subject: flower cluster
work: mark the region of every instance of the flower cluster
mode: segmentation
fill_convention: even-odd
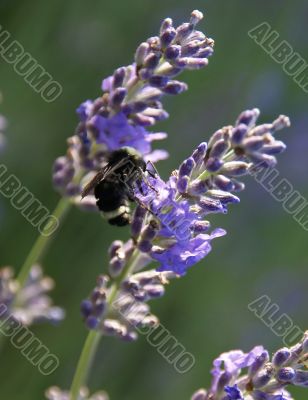
[[[209,390],[200,389],[192,396],[192,400],[292,400],[291,395],[285,390],[286,386],[295,386],[308,387],[308,373],[307,369],[308,355],[308,330],[301,341],[293,347],[289,348],[285,347],[277,351],[270,360],[269,353],[261,346],[257,346],[248,353],[245,353],[240,350],[236,350],[221,354],[213,363],[212,375],[213,377],[211,386]]]
[[[210,224],[205,218],[209,213],[226,213],[228,203],[239,203],[239,198],[233,193],[244,189],[244,184],[237,179],[241,176],[247,174],[256,168],[272,168],[276,163],[275,155],[283,151],[286,147],[282,142],[275,139],[273,134],[278,130],[289,126],[289,118],[280,115],[272,124],[255,125],[259,114],[259,109],[246,110],[239,116],[234,126],[225,127],[215,132],[209,140],[209,144],[201,143],[189,158],[184,161],[178,170],[174,171],[168,181],[164,182],[159,178],[149,178],[150,186],[145,181],[142,193],[137,188],[136,196],[145,209],[150,211],[149,215],[150,223],[144,218],[136,218],[132,225],[135,232],[137,228],[141,238],[137,244],[139,250],[149,254],[155,260],[159,262],[158,271],[173,271],[180,275],[185,274],[187,269],[206,256],[211,249],[210,243],[212,239],[224,235],[225,231],[221,229],[216,229],[209,234]],[[142,221],[143,225],[138,225],[138,221]]]
[[[89,196],[80,204],[81,186],[91,178],[92,174],[104,165],[107,153],[125,146],[132,147],[139,151],[145,160],[157,161],[167,157],[168,153],[163,150],[152,151],[151,141],[165,139],[166,133],[155,133],[148,131],[147,127],[168,117],[167,113],[163,108],[161,100],[164,95],[177,95],[187,89],[187,85],[173,78],[181,72],[187,69],[198,69],[208,65],[208,57],[212,55],[214,42],[199,31],[194,28],[203,17],[202,13],[198,11],[193,11],[189,22],[175,28],[171,19],[167,18],[163,21],[160,29],[159,36],[151,37],[137,48],[134,62],[129,66],[118,68],[113,75],[103,81],[102,86],[103,94],[94,101],[88,100],[81,104],[77,111],[80,121],[75,134],[68,139],[68,150],[66,156],[58,158],[55,162],[53,170],[53,183],[60,192],[82,207],[93,209],[95,205],[94,196]]]
[[[201,143],[189,158],[182,163],[178,170],[173,171],[168,181],[164,182],[159,176],[148,176],[141,186],[136,185],[135,194],[138,204],[134,212],[131,227],[131,238],[126,243],[116,240],[111,246],[109,252],[109,276],[99,276],[96,286],[88,299],[83,301],[81,309],[87,327],[126,340],[137,339],[136,330],[155,325],[159,321],[151,312],[146,301],[163,296],[164,286],[172,278],[184,275],[188,269],[206,256],[211,250],[211,240],[226,234],[223,229],[217,228],[210,232],[210,222],[206,219],[210,213],[226,213],[228,203],[239,203],[239,198],[233,194],[243,189],[245,185],[237,179],[257,167],[269,168],[276,164],[275,154],[285,150],[285,145],[273,137],[274,132],[289,125],[289,119],[283,115],[270,124],[256,125],[260,110],[254,109],[245,111],[239,116],[234,126],[225,127],[216,132],[209,140],[209,144]],[[120,282],[117,296],[113,297],[114,281]],[[158,264],[157,268],[144,270],[153,260]],[[258,142],[258,146],[247,145]]]
[[[158,272],[154,270],[149,270],[136,273],[123,280],[120,289],[114,298],[110,308],[109,307],[108,301],[112,295],[113,287],[109,285],[110,278],[105,275],[98,277],[96,286],[88,299],[84,300],[81,305],[81,310],[86,326],[90,329],[94,329],[99,331],[104,335],[116,337],[125,341],[132,341],[136,340],[138,336],[135,330],[149,329],[158,324],[158,318],[150,312],[150,308],[146,302],[164,295],[164,285],[169,283],[169,279],[174,278],[176,275],[170,272]],[[129,260],[129,253],[122,242],[116,240],[112,245],[109,251],[111,259],[109,266],[110,275],[113,276],[117,275],[119,270],[117,263],[123,263]],[[137,260],[140,267],[145,261],[142,257]]]
[[[1,320],[10,315],[11,315],[24,325],[28,326],[38,322],[46,322],[56,323],[62,320],[65,315],[62,308],[53,306],[50,297],[46,294],[54,287],[54,283],[52,279],[48,277],[44,277],[40,265],[33,265],[26,283],[21,289],[18,282],[14,277],[14,273],[11,267],[5,267],[0,270],[0,304],[6,306],[6,311],[1,316]]]
[[[46,399],[51,400],[70,400],[70,395],[68,391],[63,391],[59,388],[55,386],[53,386],[48,389],[45,394],[46,395]],[[96,393],[92,395],[89,394],[89,389],[85,387],[81,387],[79,395],[78,400],[109,400],[109,398],[106,392],[105,391],[101,391]]]

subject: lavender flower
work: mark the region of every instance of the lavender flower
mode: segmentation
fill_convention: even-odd
[[[43,276],[41,267],[38,265],[34,265],[31,270],[28,280],[23,288],[19,288],[18,282],[14,278],[12,267],[5,267],[0,270],[0,304],[5,305],[7,308],[5,313],[0,316],[4,320],[8,315],[12,315],[24,325],[28,326],[38,322],[47,322],[56,323],[62,320],[65,315],[63,309],[53,306],[50,297],[46,294],[54,287],[54,283],[51,278]]]
[[[165,272],[161,273],[154,270],[151,270],[133,274],[122,282],[121,288],[114,299],[112,306],[109,310],[107,300],[111,296],[112,288],[108,284],[110,279],[106,276],[98,276],[97,283],[89,298],[83,301],[81,305],[81,311],[85,321],[86,326],[90,329],[94,329],[108,336],[113,336],[125,341],[132,341],[136,340],[138,336],[136,330],[151,329],[159,323],[158,318],[150,312],[150,308],[146,302],[153,299],[161,297],[164,293],[164,285],[169,283],[169,279],[174,278],[175,274]]]
[[[296,345],[290,348],[282,348],[275,353],[270,362],[268,352],[261,346],[257,346],[248,353],[245,353],[240,350],[236,350],[224,353],[214,361],[212,372],[213,377],[211,386],[209,390],[200,389],[192,396],[192,400],[235,400],[239,399],[250,400],[292,400],[291,395],[285,390],[286,386],[297,386],[308,387],[308,375],[307,371],[308,349],[308,330],[301,341]]]
[[[144,244],[141,250],[147,252],[152,258],[160,263],[158,271],[173,271],[180,275],[185,274],[186,270],[206,256],[211,250],[211,240],[224,235],[225,231],[221,229],[215,229],[209,234],[210,222],[204,218],[211,213],[227,213],[227,204],[239,202],[239,198],[232,193],[244,189],[244,184],[236,179],[240,176],[247,174],[256,167],[269,168],[276,164],[275,154],[285,150],[285,145],[281,142],[276,140],[273,135],[276,130],[289,126],[289,118],[281,116],[271,124],[255,125],[259,114],[259,109],[244,111],[238,118],[234,127],[230,126],[219,130],[209,139],[209,144],[201,143],[189,158],[182,163],[178,170],[174,171],[167,182],[163,182],[160,178],[149,178],[150,186],[145,181],[142,192],[136,188],[136,196],[144,207],[150,211],[149,218],[158,222],[155,234],[144,250]],[[253,148],[246,143],[259,142],[258,148]],[[144,225],[141,229],[148,229],[146,219]],[[240,128],[241,139],[236,136]],[[236,144],[233,140],[237,137]]]
[[[68,391],[63,391],[59,388],[55,386],[53,386],[48,389],[45,394],[46,395],[46,399],[51,400],[70,400],[70,395]],[[101,391],[94,394],[90,396],[88,388],[84,387],[83,386],[80,390],[80,394],[79,395],[78,400],[109,400],[109,398],[106,392],[105,391]]]
[[[58,158],[54,163],[53,174],[53,182],[55,187],[63,196],[67,196],[77,205],[85,209],[96,209],[94,196],[88,196],[82,203],[80,196],[83,184],[90,180],[94,173],[106,163],[106,153],[125,146],[132,147],[139,151],[146,160],[157,161],[167,157],[168,153],[163,150],[152,151],[151,142],[166,138],[166,133],[152,133],[146,129],[169,116],[163,108],[161,100],[164,95],[178,95],[187,89],[187,84],[172,79],[181,72],[187,69],[198,69],[207,65],[208,57],[212,55],[214,42],[199,31],[195,30],[195,26],[204,17],[200,11],[193,11],[189,22],[175,28],[170,18],[164,19],[158,36],[152,37],[140,44],[136,51],[134,61],[131,65],[119,68],[109,77],[103,80],[102,86],[103,94],[95,100],[87,100],[78,107],[77,111],[80,121],[74,136],[68,139],[68,150],[66,156]]]
[[[201,143],[188,159],[183,162],[178,170],[174,171],[166,183],[158,176],[148,176],[140,187],[135,187],[135,196],[138,202],[131,225],[131,239],[124,243],[118,240],[112,243],[109,252],[109,276],[99,276],[97,284],[89,298],[82,303],[81,310],[87,327],[126,340],[133,340],[137,338],[136,330],[153,327],[159,320],[151,313],[147,301],[164,295],[164,286],[170,279],[184,275],[188,269],[205,257],[211,250],[211,240],[226,234],[222,228],[216,228],[210,232],[210,223],[206,218],[213,213],[226,213],[228,204],[239,203],[239,198],[232,193],[245,187],[233,177],[249,173],[252,168],[261,166],[259,162],[270,143],[272,148],[278,145],[273,136],[274,131],[290,125],[287,117],[281,116],[271,124],[255,125],[260,110],[255,109],[243,112],[239,117],[234,127],[226,127],[218,131],[210,138],[209,145]],[[253,153],[243,144],[258,134],[257,138],[266,143]],[[243,132],[241,140],[234,144],[232,139],[240,126]],[[218,187],[216,177],[230,181],[229,186],[224,188]],[[272,154],[272,163],[261,162],[262,168],[270,168],[276,160]],[[158,264],[157,268],[144,271],[145,267],[153,261]],[[114,288],[114,281],[119,282],[120,286],[116,296],[112,295]],[[253,358],[253,354],[246,359],[247,364]],[[285,146],[280,145],[280,151],[284,150]]]

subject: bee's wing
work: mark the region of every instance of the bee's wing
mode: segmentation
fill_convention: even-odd
[[[98,172],[92,179],[83,189],[81,195],[82,199],[88,195],[102,180],[106,179],[106,177],[112,173],[121,166],[127,162],[127,159],[123,159],[119,161],[119,162],[112,166],[108,163],[100,170]]]
[[[81,195],[81,197],[82,199],[88,195],[95,187],[97,185],[104,179],[108,165],[107,165],[101,169],[83,189]]]

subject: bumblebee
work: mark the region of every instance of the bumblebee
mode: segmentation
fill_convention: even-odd
[[[81,196],[83,198],[94,191],[94,195],[97,200],[96,203],[98,208],[111,225],[124,226],[131,222],[131,212],[129,202],[136,201],[133,190],[136,184],[141,192],[142,190],[142,182],[146,180],[146,172],[154,178],[156,175],[156,170],[151,162],[154,172],[147,169],[148,162],[143,159],[140,153],[133,148],[129,147],[124,147],[109,153],[106,164],[83,189]]]

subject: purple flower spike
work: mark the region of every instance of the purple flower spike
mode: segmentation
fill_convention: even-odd
[[[307,362],[308,354],[307,344],[308,330],[301,341],[291,348],[283,348],[274,353],[272,360],[269,359],[269,353],[260,346],[256,347],[246,354],[240,350],[234,350],[223,354],[214,361],[214,367],[212,371],[213,378],[211,387],[209,391],[201,390],[205,395],[204,400],[234,400],[238,399],[243,400],[293,400],[292,396],[285,389],[287,385],[293,385],[308,388],[308,381]],[[198,390],[192,398],[193,399],[199,392]],[[285,367],[280,366],[284,364],[289,364]]]
[[[165,95],[177,95],[187,90],[187,84],[172,78],[187,69],[200,68],[206,66],[211,55],[214,44],[213,40],[206,37],[202,32],[194,30],[203,17],[202,13],[196,10],[192,12],[189,23],[184,23],[177,27],[173,26],[173,22],[169,17],[162,22],[159,35],[151,37],[139,45],[135,53],[135,58],[132,64],[118,68],[114,71],[113,75],[103,79],[102,86],[103,93],[94,101],[88,100],[82,103],[76,110],[80,120],[74,136],[70,138],[67,155],[61,158],[63,164],[60,168],[57,160],[53,175],[53,184],[62,195],[70,198],[73,203],[84,209],[90,209],[93,202],[87,198],[83,203],[80,201],[82,189],[81,178],[89,173],[95,173],[106,164],[110,152],[126,146],[136,149],[146,161],[158,161],[166,158],[169,154],[163,150],[152,151],[152,141],[159,139],[158,135],[149,131],[147,128],[169,117],[163,107],[162,100]],[[183,58],[182,51],[190,47],[194,47],[194,54]],[[73,184],[75,189],[71,190]]]

